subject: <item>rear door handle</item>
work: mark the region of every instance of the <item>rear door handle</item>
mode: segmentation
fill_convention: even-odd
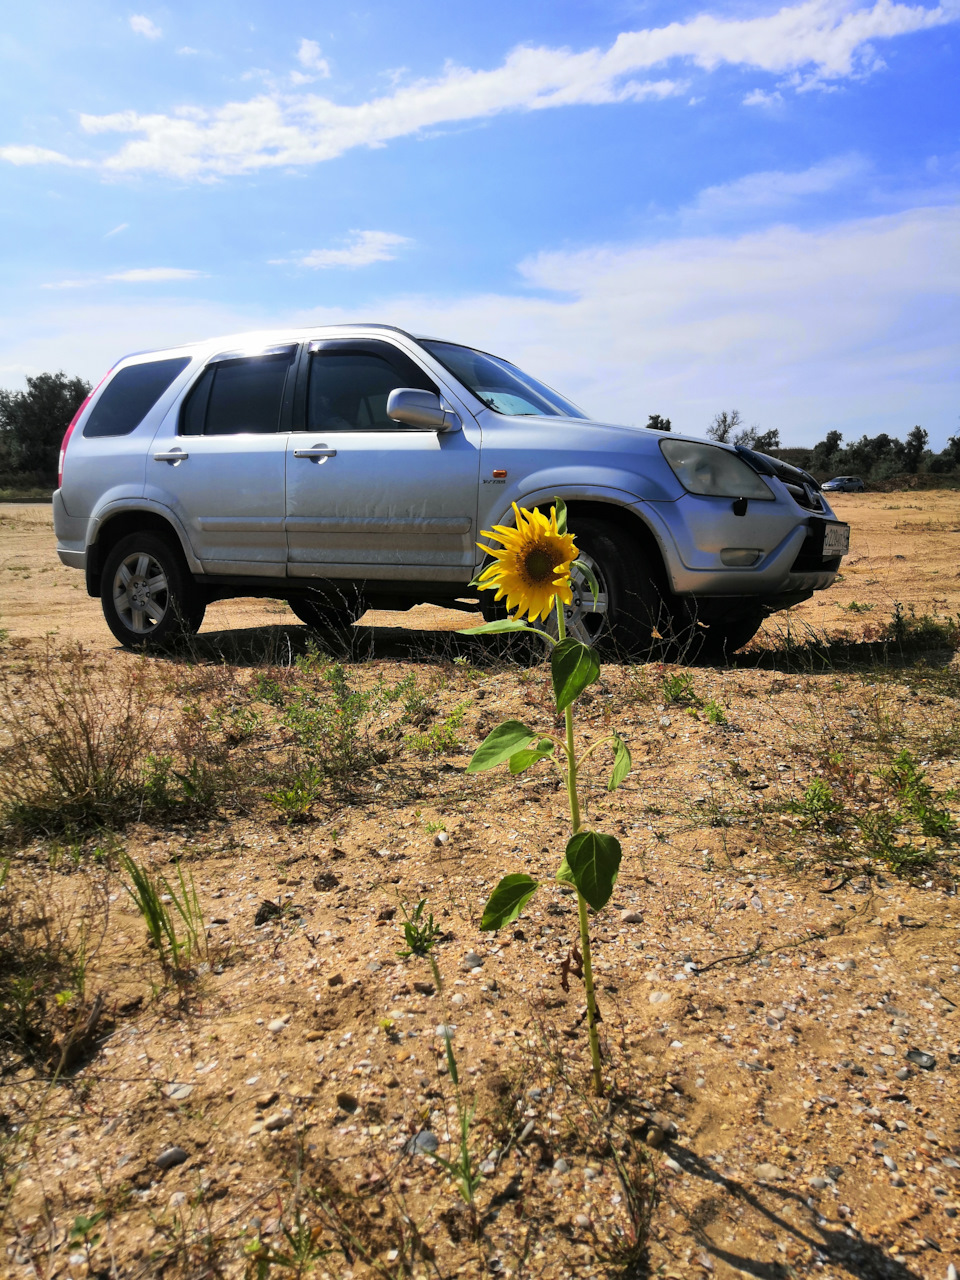
[[[170,451],[154,453],[153,457],[155,461],[165,462],[175,464],[188,459],[189,454],[181,449],[175,449]]]
[[[294,449],[294,457],[302,459],[321,459],[337,457],[337,450],[328,448],[325,444],[319,444],[307,449]]]

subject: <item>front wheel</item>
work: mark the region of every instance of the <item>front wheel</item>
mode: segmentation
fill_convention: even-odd
[[[572,604],[563,607],[566,634],[590,647],[597,647],[606,653],[643,660],[662,655],[671,636],[673,624],[670,601],[659,580],[657,570],[639,541],[622,530],[595,519],[585,518],[572,522],[579,560],[592,571],[598,590],[595,600],[587,575],[575,568],[572,573]],[[492,597],[482,593],[481,606],[487,619],[505,616],[501,605],[494,605]],[[555,612],[541,625],[552,635],[557,635],[557,621]]]
[[[105,621],[122,646],[134,648],[159,648],[170,641],[199,630],[205,611],[205,602],[194,584],[181,554],[168,540],[154,533],[133,533],[120,540],[108,554],[101,574],[101,600]]]

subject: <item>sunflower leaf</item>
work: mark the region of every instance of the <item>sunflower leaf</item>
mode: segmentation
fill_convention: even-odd
[[[557,527],[558,531],[561,535],[565,535],[568,531],[567,526],[567,508],[565,502],[556,496],[553,503],[556,514]]]
[[[555,745],[550,739],[543,739],[537,746],[520,750],[509,757],[509,770],[512,775],[520,774],[532,765],[554,753]]]
[[[573,836],[567,844],[565,858],[578,891],[592,908],[598,911],[606,905],[612,895],[617,878],[622,855],[620,845],[615,837],[594,832],[586,831]]]
[[[632,767],[632,758],[628,747],[618,734],[613,733],[614,765],[607,789],[611,792],[617,789],[622,783]]]
[[[534,629],[529,627],[523,622],[517,619],[506,618],[492,621],[468,629],[460,629],[457,633],[466,635],[502,632],[520,632],[525,631],[538,634]]]
[[[578,559],[571,564],[571,573],[575,570],[585,578],[590,588],[591,594],[593,598],[593,607],[595,610],[599,597],[599,586],[598,581],[591,567],[585,562]]]
[[[576,888],[576,882],[567,860],[566,853],[564,855],[555,877],[558,882],[570,885]]]
[[[594,651],[576,640],[568,637],[556,645],[551,656],[551,671],[554,691],[558,711],[562,711],[574,701],[584,689],[600,677],[600,663]]]
[[[519,873],[508,875],[502,878],[485,905],[480,925],[482,931],[497,930],[515,921],[538,887],[538,883],[526,874]]]
[[[488,770],[506,761],[520,749],[530,746],[531,742],[536,736],[534,732],[516,720],[509,720],[502,723],[490,732],[475,752],[467,768],[466,773],[476,773]]]

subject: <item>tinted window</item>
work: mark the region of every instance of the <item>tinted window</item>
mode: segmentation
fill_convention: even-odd
[[[307,430],[313,432],[343,430],[402,430],[402,425],[387,417],[386,406],[389,393],[397,388],[430,386],[422,372],[404,367],[405,361],[396,366],[385,358],[368,351],[343,351],[329,350],[311,356],[307,412]]]
[[[586,415],[563,396],[508,362],[492,355],[463,346],[424,339],[421,344],[485,405],[499,413],[510,415],[563,416],[583,419]]]
[[[134,431],[160,397],[190,362],[190,357],[175,358],[138,364],[120,370],[109,383],[99,398],[84,426],[82,434],[86,437],[102,437],[127,435]]]
[[[185,405],[181,421],[181,435],[221,435],[245,433],[273,433],[279,429],[281,407],[286,377],[291,364],[291,354],[286,353],[252,358],[220,361],[209,366],[194,387]]]

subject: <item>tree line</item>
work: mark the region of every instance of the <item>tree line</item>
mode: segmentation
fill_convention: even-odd
[[[71,420],[91,389],[91,384],[79,377],[71,378],[61,371],[28,376],[26,390],[13,392],[0,389],[0,488],[55,487],[60,445]]]

